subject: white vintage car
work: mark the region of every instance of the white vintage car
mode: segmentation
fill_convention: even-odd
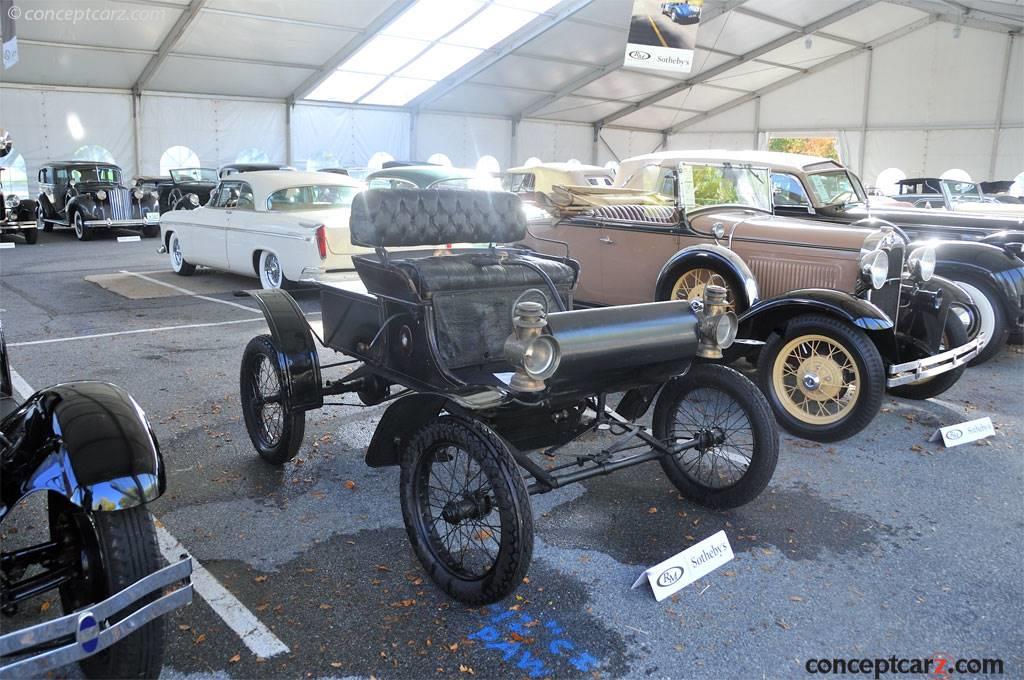
[[[317,172],[264,171],[233,174],[222,180],[206,205],[195,209],[167,212],[161,220],[161,237],[173,270],[181,276],[191,276],[201,266],[259,278],[263,288],[281,288],[303,279],[319,279],[330,273],[353,269],[351,255],[370,250],[351,245],[349,228],[350,206],[355,195],[366,187],[362,182],[343,175]]]

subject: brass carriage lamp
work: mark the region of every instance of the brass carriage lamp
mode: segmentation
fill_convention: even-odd
[[[547,327],[546,310],[543,304],[531,301],[519,301],[515,307],[513,318],[513,332],[506,340],[504,347],[505,358],[515,367],[516,371],[509,383],[511,389],[518,392],[539,392],[545,389],[545,380],[555,373],[560,362],[560,347],[558,342],[553,336],[543,333]]]
[[[714,284],[709,284],[705,287],[702,300],[691,303],[698,318],[698,329],[699,339],[697,356],[707,359],[719,359],[723,357],[722,350],[731,346],[735,340],[738,328],[738,321],[735,313],[730,310],[727,301],[727,288]]]

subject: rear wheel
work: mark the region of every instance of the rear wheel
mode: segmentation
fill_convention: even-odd
[[[293,459],[301,446],[304,435],[305,415],[304,411],[293,412],[283,369],[279,361],[279,354],[270,335],[261,335],[252,339],[245,348],[240,371],[240,397],[244,419],[249,436],[259,455],[267,461],[275,465],[281,465]]]
[[[975,366],[986,362],[998,354],[1006,343],[1008,338],[1008,325],[1006,315],[1000,303],[1000,296],[990,284],[980,278],[967,275],[953,281],[959,285],[969,294],[978,310],[979,322],[979,331],[985,333],[984,343],[981,347],[978,356],[969,362],[968,366]]]
[[[258,264],[258,274],[263,289],[282,289],[290,287],[291,282],[285,277],[280,260],[276,254],[270,251],[261,251]]]
[[[879,411],[885,390],[885,371],[878,350],[863,331],[835,318],[806,314],[790,321],[784,335],[774,334],[761,350],[758,365],[758,379],[779,423],[787,430],[799,436],[816,441],[836,441],[850,437],[865,428]]]
[[[933,377],[927,378],[908,384],[890,388],[889,393],[895,396],[909,399],[920,400],[936,396],[951,388],[960,378],[967,368],[967,363],[952,370]],[[950,313],[947,317],[942,340],[939,348],[939,352],[964,345],[968,342],[967,330],[957,315]],[[920,358],[924,358],[925,354],[921,352]]]
[[[433,419],[417,433],[401,454],[401,505],[407,533],[419,560],[434,582],[452,597],[467,604],[478,605],[496,602],[511,594],[526,575],[532,555],[533,541],[532,509],[525,483],[507,446],[499,436],[480,422],[448,414]]]
[[[80,568],[74,579],[59,586],[61,602],[65,614],[85,608],[116,593],[162,567],[153,519],[142,505],[120,510],[88,513],[56,494],[49,495],[50,530],[53,540],[63,543],[77,559]],[[157,619],[136,630],[116,644],[79,662],[84,674],[91,678],[144,678],[157,677],[161,671],[164,651],[164,619]],[[110,617],[113,622],[121,619],[158,597],[159,593],[153,595]]]
[[[80,241],[87,241],[91,240],[93,235],[91,229],[84,224],[84,219],[81,212],[75,211],[73,218],[73,227],[76,238]]]
[[[38,204],[36,211],[36,219],[37,229],[46,232],[51,232],[53,228],[53,224],[46,221],[42,204]]]
[[[750,502],[765,489],[775,470],[778,454],[778,434],[770,407],[764,397],[751,381],[733,369],[713,364],[699,364],[692,367],[685,375],[670,382],[663,390],[655,407],[653,426],[655,437],[670,446],[689,439],[703,440],[700,445],[661,459],[661,465],[668,477],[683,495],[703,505],[714,508],[733,508]]]

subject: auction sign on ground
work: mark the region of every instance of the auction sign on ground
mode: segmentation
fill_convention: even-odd
[[[627,67],[668,71],[687,74],[691,70],[703,0],[687,0],[676,2],[660,2],[656,0],[634,0],[633,8],[624,64]]]

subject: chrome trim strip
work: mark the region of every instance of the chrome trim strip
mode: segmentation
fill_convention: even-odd
[[[92,615],[100,626],[110,617],[141,598],[178,583],[178,587],[113,624],[101,630],[96,638],[97,646],[91,651],[86,651],[78,639],[66,645],[18,660],[0,667],[0,678],[14,678],[40,674],[44,671],[71,663],[95,654],[113,645],[131,633],[162,615],[190,603],[193,596],[193,586],[189,580],[192,572],[192,558],[186,558],[151,574],[95,605],[53,620],[0,636],[0,656],[14,655],[76,633],[83,613]]]
[[[208,225],[192,223],[181,223],[167,222],[168,228],[173,228],[176,226],[185,226],[200,229],[206,229],[227,232],[237,232],[265,236],[269,236],[307,242],[313,242],[314,236],[304,236],[272,231],[258,230],[216,225]],[[311,231],[314,228],[310,227]]]
[[[84,225],[92,227],[115,227],[119,226],[136,227],[140,227],[147,226],[151,224],[159,224],[156,222],[149,222],[139,219],[125,219],[119,220],[102,219],[98,220],[85,220]]]
[[[965,364],[977,356],[984,338],[980,332],[978,337],[961,346],[923,359],[890,366],[888,372],[891,377],[887,380],[887,387],[893,387],[910,383],[947,372]]]

